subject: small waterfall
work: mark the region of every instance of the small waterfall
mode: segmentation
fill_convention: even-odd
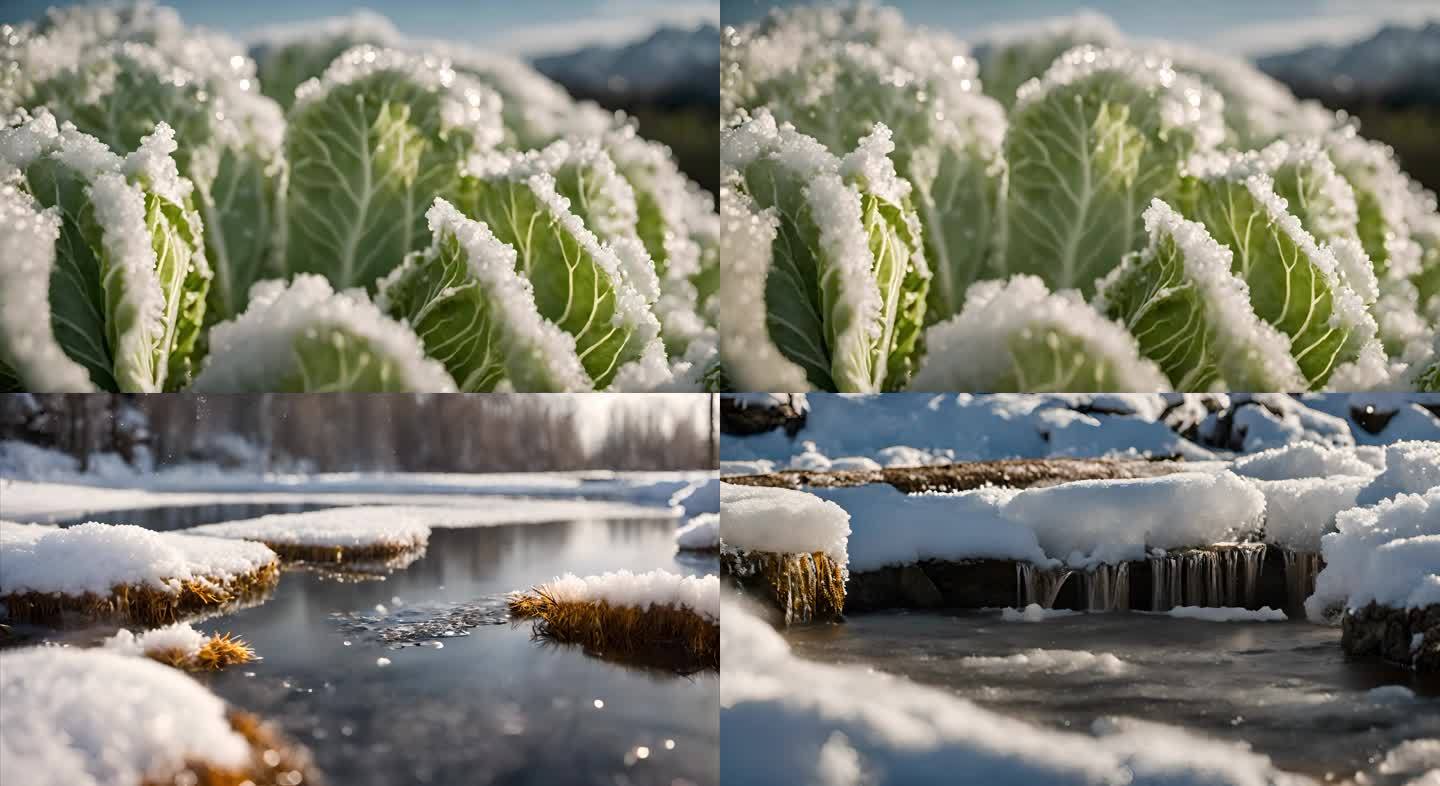
[[[1316,575],[1319,571],[1320,556],[1317,552],[1282,549],[1287,583],[1287,600],[1291,609],[1303,606],[1305,600],[1314,592]]]
[[[1043,569],[1029,563],[1021,562],[1017,563],[1018,599],[1017,606],[1022,608],[1032,603],[1038,603],[1042,608],[1051,609],[1061,588],[1074,571],[1065,568]]]
[[[1130,606],[1129,593],[1129,565],[1125,561],[1114,565],[1103,564],[1081,574],[1083,594],[1086,600],[1086,609],[1092,611],[1128,610]]]
[[[1251,607],[1255,603],[1265,550],[1264,544],[1238,544],[1219,548],[1190,550],[1182,553],[1148,557],[1151,574],[1151,611],[1165,611],[1178,606],[1210,606]]]

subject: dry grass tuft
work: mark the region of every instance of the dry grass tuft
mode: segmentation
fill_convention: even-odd
[[[242,770],[226,770],[201,762],[190,762],[185,769],[167,778],[146,780],[141,786],[244,786],[299,786],[322,783],[307,750],[284,738],[275,728],[249,713],[233,711],[229,719],[232,727],[251,744],[251,762]]]
[[[535,620],[535,635],[550,641],[578,645],[594,656],[681,673],[719,670],[719,623],[688,608],[654,604],[646,608],[613,605],[605,601],[563,601],[555,599],[544,586],[510,596],[509,607],[514,618]]]
[[[845,573],[842,567],[823,552],[788,554],[727,549],[721,554],[721,575],[732,577],[749,593],[758,595],[778,609],[785,625],[820,620],[837,620],[843,616],[845,600]]]
[[[368,562],[384,563],[399,558],[417,556],[425,551],[425,546],[416,547],[405,545],[376,543],[359,546],[321,546],[261,541],[285,561],[313,563],[333,563]]]
[[[244,664],[256,659],[255,651],[246,642],[227,633],[212,636],[193,654],[178,648],[147,650],[145,655],[153,660],[185,671],[216,671],[232,665]]]
[[[204,581],[188,580],[176,591],[136,585],[116,585],[108,596],[91,593],[76,595],[30,592],[0,596],[12,622],[53,626],[63,625],[72,617],[83,623],[105,620],[156,628],[190,616],[271,591],[279,579],[279,562],[271,562],[259,569],[228,579],[214,577]]]

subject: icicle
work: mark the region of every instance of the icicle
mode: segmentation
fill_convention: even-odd
[[[1074,571],[1065,568],[1041,569],[1030,563],[1017,563],[1019,586],[1020,592],[1016,607],[1022,608],[1031,603],[1038,603],[1042,608],[1050,609],[1064,584]]]
[[[1128,563],[1122,562],[1114,565],[1103,564],[1081,574],[1087,610],[1094,611],[1129,610],[1129,588]]]
[[[1288,549],[1282,549],[1287,583],[1287,603],[1292,608],[1299,608],[1314,590],[1316,574],[1319,570],[1319,553],[1304,551],[1299,552]]]
[[[1168,555],[1158,557],[1153,556],[1148,559],[1151,572],[1151,611],[1166,611],[1175,606],[1183,597],[1182,571],[1183,562],[1181,558]]]

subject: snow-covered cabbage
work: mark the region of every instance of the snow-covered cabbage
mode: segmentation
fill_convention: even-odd
[[[926,290],[930,276],[921,246],[919,223],[909,201],[910,184],[897,177],[888,155],[894,147],[889,129],[880,124],[842,159],[788,125],[780,125],[763,109],[751,120],[722,134],[722,175],[731,189],[777,219],[773,243],[756,251],[769,254],[770,272],[764,283],[767,336],[781,355],[804,370],[812,386],[843,391],[874,392],[902,388],[912,372],[914,351],[923,322]]]
[[[779,123],[787,123],[839,155],[853,148],[881,121],[889,128],[896,144],[891,156],[898,174],[912,184],[912,199],[922,226],[927,260],[934,275],[929,292],[928,321],[935,322],[959,312],[968,285],[982,276],[1001,246],[998,221],[1006,176],[1000,143],[1005,131],[1004,111],[996,101],[980,93],[976,65],[963,45],[943,35],[908,32],[893,11],[860,6],[852,8],[813,7],[779,12],[757,31],[731,31],[722,78],[735,109],[766,109]]]
[[[1440,314],[1440,217],[1434,196],[1404,175],[1389,148],[1360,138],[1345,117],[1298,98],[1242,60],[1170,42],[1127,39],[1109,20],[1090,12],[990,31],[974,31],[975,50],[949,35],[907,26],[897,11],[861,3],[853,7],[816,6],[778,10],[761,22],[725,31],[722,41],[722,115],[733,129],[768,118],[809,142],[786,158],[797,171],[846,156],[881,122],[891,131],[889,157],[918,216],[930,280],[924,324],[936,327],[914,346],[915,386],[988,391],[1064,382],[1073,372],[1087,386],[1123,367],[1137,372],[1120,376],[1149,390],[1361,390],[1417,385],[1426,376]],[[853,389],[823,375],[788,345],[789,334],[816,335],[817,297],[796,315],[774,297],[796,243],[786,234],[787,214],[752,188],[734,186],[722,210],[726,273],[727,312],[739,314],[722,341],[729,384],[755,390]],[[1036,337],[1051,357],[1020,361],[1016,352]],[[1019,303],[1046,304],[1044,313],[1020,316],[1008,312]],[[1129,341],[1073,342],[1063,337],[1125,336]],[[946,170],[949,155],[983,165]],[[1056,312],[1076,321],[1068,330],[1056,323]],[[986,186],[966,177],[984,170]]]
[[[113,391],[154,392],[177,389],[190,380],[195,343],[200,335],[210,274],[201,237],[201,221],[191,206],[192,183],[179,175],[171,154],[175,151],[174,131],[163,122],[123,159],[96,138],[81,133],[43,109],[33,116],[20,109],[0,126],[0,277],[0,384],[9,389],[39,391]]]
[[[193,386],[199,392],[454,392],[454,382],[438,361],[427,358],[419,338],[407,326],[390,319],[358,292],[335,292],[323,277],[301,273],[290,284],[274,279],[255,286],[247,310],[235,320],[219,324],[210,332],[211,351]]]
[[[374,12],[259,32],[253,60],[229,37],[185,25],[175,10],[142,0],[53,9],[39,22],[0,25],[0,216],[0,388],[17,390],[182,389],[203,366],[197,386],[208,391],[315,390],[450,390],[655,390],[691,390],[723,384],[718,361],[720,233],[713,197],[680,172],[669,149],[641,137],[634,120],[580,101],[518,59],[458,43],[407,38]]]
[[[1050,294],[1041,280],[1032,276],[1017,276],[1008,282],[986,281],[972,287],[962,313],[927,330],[925,339],[930,351],[910,387],[922,391],[981,390],[997,392],[1117,392],[1162,390],[1168,387],[1166,379],[1153,362],[1141,356],[1135,339],[1089,306],[1073,290]]]
[[[462,167],[469,156],[491,149],[501,140],[499,96],[478,82],[458,74],[443,60],[361,45],[344,53],[331,64],[322,78],[303,83],[289,112],[285,154],[292,165],[287,195],[288,271],[324,274],[336,288],[365,287],[370,290],[410,252],[422,249],[429,243],[425,214],[435,196],[453,198],[458,191]]]

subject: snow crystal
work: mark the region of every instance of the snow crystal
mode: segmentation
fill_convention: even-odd
[[[1277,480],[1324,477],[1332,475],[1371,476],[1375,475],[1375,468],[1357,456],[1354,449],[1334,447],[1308,442],[1302,442],[1263,451],[1239,458],[1230,467],[1235,474],[1260,480]]]
[[[1357,496],[1356,505],[1369,506],[1402,493],[1422,493],[1440,486],[1440,442],[1426,441],[1403,441],[1386,446],[1384,468]]]
[[[6,571],[0,577],[0,595],[29,592],[108,595],[117,585],[140,585],[176,593],[183,582],[194,580],[203,584],[236,578],[260,570],[275,562],[277,556],[262,544],[183,534],[157,532],[130,525],[114,525],[93,522],[47,532],[30,540],[15,537],[10,526],[0,541]]]
[[[202,525],[185,530],[184,534],[263,542],[277,545],[346,548],[362,548],[370,546],[383,546],[398,549],[419,549],[427,544],[431,528],[423,521],[427,508],[365,507],[355,506],[294,513],[268,514],[257,518]]]
[[[1236,621],[1251,622],[1284,621],[1288,619],[1284,611],[1266,606],[1257,610],[1229,607],[1210,607],[1178,606],[1163,613],[1176,618],[1201,620],[1215,622],[1231,622]]]
[[[997,280],[978,282],[968,290],[964,307],[958,315],[928,328],[925,335],[927,354],[911,383],[912,390],[993,390],[995,382],[1011,372],[1015,362],[1009,347],[1018,335],[1055,333],[1085,342],[1088,354],[1109,366],[1118,388],[1129,391],[1156,391],[1169,389],[1169,382],[1153,362],[1140,356],[1137,340],[1120,325],[1104,317],[1072,290],[1050,293],[1041,278],[1019,274],[1006,281]]]
[[[107,651],[44,647],[0,654],[0,723],[6,730],[0,741],[0,757],[7,772],[24,773],[23,781],[36,786],[105,786],[140,783],[182,774],[189,764],[203,762],[223,771],[241,771],[250,765],[251,749],[245,738],[231,727],[225,702],[183,672],[146,659]]]
[[[848,562],[847,541],[851,531],[849,514],[840,506],[808,493],[789,489],[721,484],[721,538],[725,547],[753,551],[761,551],[785,554],[823,552],[842,567]]]
[[[210,352],[204,368],[194,381],[194,389],[200,392],[240,392],[256,388],[269,390],[278,381],[301,371],[293,344],[302,337],[335,329],[372,343],[374,351],[395,365],[401,381],[410,390],[428,392],[453,392],[456,385],[438,362],[427,357],[417,336],[407,327],[388,318],[362,294],[349,292],[335,293],[324,276],[299,274],[288,284],[277,280],[260,282],[253,289],[247,310],[235,319],[215,326],[209,334]]]
[[[1008,520],[1033,529],[1043,550],[1077,567],[1088,563],[1086,556],[1102,549],[1107,561],[1143,558],[1146,547],[1167,549],[1224,542],[1260,523],[1265,507],[1265,497],[1244,480],[1226,471],[1212,473],[1188,472],[1141,479],[1075,481],[1052,487],[1025,489],[1006,502],[1001,513]]]
[[[621,570],[595,576],[579,577],[571,573],[558,577],[543,585],[542,589],[557,602],[574,602],[603,601],[612,605],[645,608],[652,606],[670,606],[688,609],[717,621],[720,614],[719,580],[714,574],[702,577],[678,575],[661,569],[639,574]]]
[[[984,657],[980,656],[963,657],[959,661],[965,666],[985,671],[1000,671],[1021,673],[1033,671],[1054,674],[1090,673],[1107,676],[1115,676],[1127,673],[1130,665],[1112,653],[1097,653],[1081,650],[1060,650],[1032,649],[1007,656]]]
[[[1033,531],[1006,519],[1000,512],[1005,502],[1020,492],[1008,489],[983,489],[965,492],[906,495],[888,484],[878,483],[861,486],[836,488],[811,488],[810,494],[841,506],[849,515],[850,531],[848,546],[850,571],[871,571],[890,565],[905,565],[928,559],[959,561],[978,558],[1027,561],[1043,565],[1052,562],[1041,549]],[[724,527],[727,533],[731,525],[727,511]]]
[[[1326,565],[1317,577],[1315,592],[1306,602],[1306,613],[1313,619],[1321,619],[1334,606],[1361,606],[1371,601],[1399,608],[1440,603],[1440,485],[1423,494],[1402,494],[1370,507],[1352,508],[1336,516],[1337,532],[1325,535],[1322,541],[1322,555]]]

